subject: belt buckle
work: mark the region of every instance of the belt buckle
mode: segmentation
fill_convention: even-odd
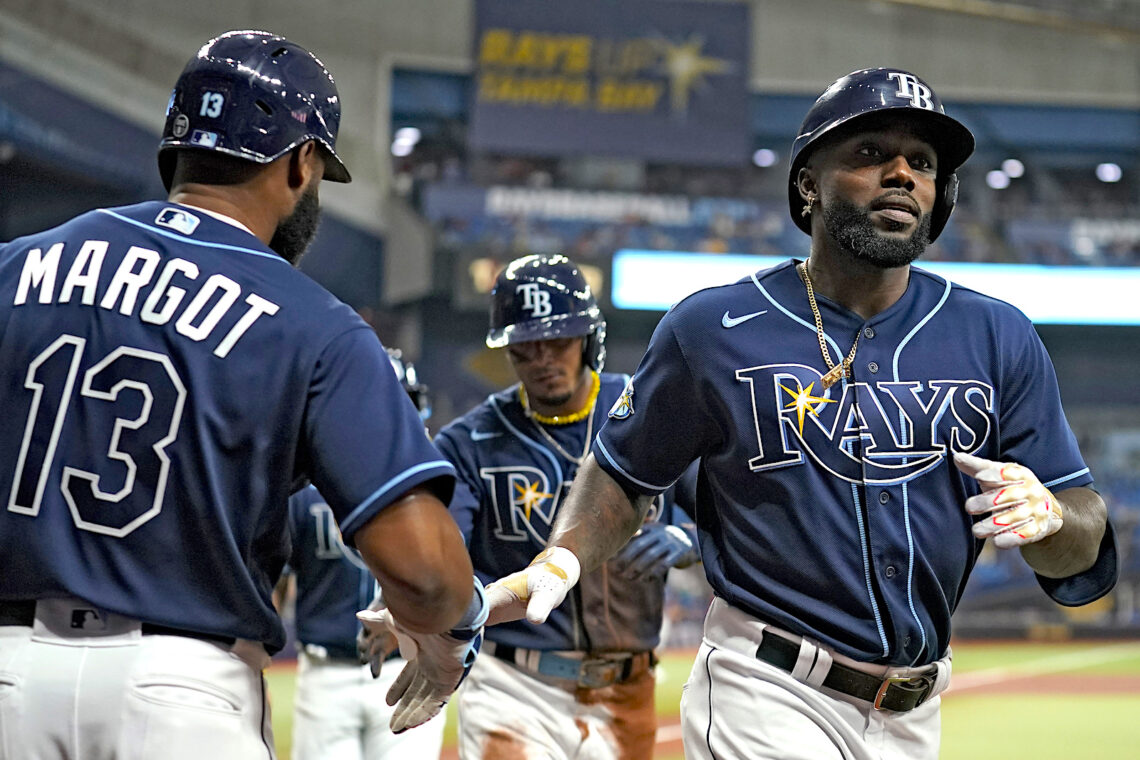
[[[577,683],[580,688],[600,688],[611,685],[618,680],[623,666],[623,661],[597,658],[595,659],[586,659],[581,662]]]
[[[908,709],[912,709],[922,703],[932,689],[936,678],[932,675],[924,675],[915,677],[888,677],[882,681],[877,691],[874,701],[874,710],[890,709],[882,707],[882,702],[891,686],[895,685],[910,693],[923,692],[919,697],[917,702]]]

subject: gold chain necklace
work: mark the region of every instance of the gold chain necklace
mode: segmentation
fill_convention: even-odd
[[[851,376],[851,366],[857,350],[862,331],[858,332],[848,355],[842,359],[839,365],[835,365],[828,349],[822,324],[822,318],[818,308],[811,279],[808,273],[807,261],[797,264],[797,271],[805,284],[811,310],[814,318],[817,335],[823,359],[829,371],[822,376],[821,383],[824,389],[828,388],[843,378]]]
[[[600,375],[592,369],[592,388],[585,407],[577,412],[567,415],[546,416],[533,411],[529,406],[525,388],[520,382],[519,389],[519,397],[525,414],[534,424],[541,436],[564,458],[581,466],[587,455],[592,442],[594,419],[593,411],[600,389]],[[544,425],[567,425],[580,421],[588,416],[583,450],[580,456],[574,456],[564,449],[553,436],[545,429]]]
[[[591,369],[592,381],[591,391],[584,407],[576,412],[564,415],[543,415],[532,410],[529,406],[527,393],[523,384],[519,383],[519,398],[527,416],[532,418],[540,423],[550,425],[565,425],[574,423],[586,418],[592,410],[600,390],[600,375],[595,371]]]

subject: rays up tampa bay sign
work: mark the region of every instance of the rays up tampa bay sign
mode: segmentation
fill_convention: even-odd
[[[736,164],[747,160],[750,150],[747,80],[749,29],[748,4],[692,2],[681,0],[581,0],[557,4],[544,0],[476,0],[475,72],[470,142],[474,148],[512,154],[628,156],[660,161],[699,164]]]

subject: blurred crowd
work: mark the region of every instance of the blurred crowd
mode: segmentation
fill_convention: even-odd
[[[792,225],[787,211],[785,167],[779,162],[769,167],[707,168],[647,165],[643,162],[592,158],[552,159],[482,156],[471,160],[437,149],[412,154],[396,164],[396,188],[429,216],[443,248],[502,260],[529,253],[562,253],[585,263],[605,263],[616,250],[627,248],[717,253],[802,256],[809,241]],[[1097,180],[1089,170],[1031,167],[1001,190],[987,185],[988,165],[980,161],[959,171],[962,188],[953,220],[926,256],[927,260],[1055,265],[1124,267],[1140,265],[1140,186],[1128,175],[1113,184]],[[565,191],[636,194],[644,199],[686,200],[691,211],[682,223],[663,223],[633,212],[616,218],[560,218],[552,215],[518,213],[468,206],[461,209],[433,208],[432,195],[452,187],[529,189],[535,193]]]

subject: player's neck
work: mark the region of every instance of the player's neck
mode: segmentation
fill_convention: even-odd
[[[813,245],[808,268],[815,292],[867,319],[889,308],[905,293],[909,279],[909,265],[886,269],[853,258],[849,255],[822,250],[822,246]]]
[[[588,368],[583,368],[578,385],[569,399],[561,404],[553,404],[545,403],[528,392],[524,396],[526,406],[533,415],[550,424],[557,424],[583,418],[589,413],[596,400],[600,379],[595,380],[595,374]]]
[[[230,217],[243,225],[264,243],[268,244],[277,228],[277,220],[273,218],[265,203],[247,195],[240,187],[219,187],[196,184],[184,184],[174,189],[169,198],[171,202],[200,208]]]

